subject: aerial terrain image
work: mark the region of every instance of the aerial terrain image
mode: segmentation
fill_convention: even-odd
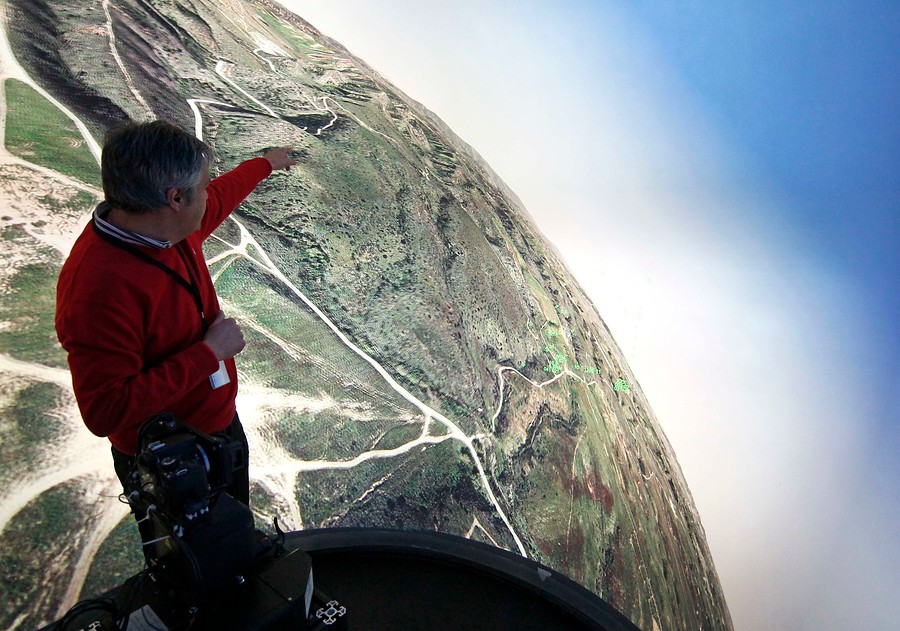
[[[239,321],[248,345],[237,359],[241,380],[238,405],[251,445],[252,504],[258,528],[270,529],[274,516],[289,529],[359,526],[438,531],[485,542],[542,562],[600,595],[645,630],[733,628],[697,511],[673,452],[637,380],[593,304],[512,192],[473,149],[429,111],[308,23],[276,4],[262,0],[0,0],[0,314],[0,628],[31,629],[54,620],[81,598],[99,595],[142,568],[139,537],[114,475],[108,442],[85,429],[74,400],[66,360],[53,328],[56,277],[72,243],[100,199],[99,146],[107,129],[130,120],[168,119],[195,133],[214,148],[213,176],[275,146],[292,145],[299,164],[264,181],[207,243],[204,251],[225,312]]]

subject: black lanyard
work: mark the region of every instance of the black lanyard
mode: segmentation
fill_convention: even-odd
[[[202,298],[191,271],[191,267],[183,252],[175,246],[186,267],[189,279],[187,280],[176,271],[165,264],[125,242],[118,239],[97,227],[96,223],[92,220],[92,227],[99,236],[111,244],[162,270],[170,276],[192,296],[201,319],[202,332],[205,336],[208,326],[205,317]]]

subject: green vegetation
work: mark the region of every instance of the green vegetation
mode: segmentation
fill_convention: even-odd
[[[364,360],[344,345],[323,321],[296,298],[265,284],[268,275],[245,260],[237,260],[222,272],[216,284],[220,298],[232,311],[229,315],[248,314],[263,331],[247,326],[244,330],[248,344],[238,359],[239,367],[270,387],[296,392],[314,393],[324,391],[338,401],[349,401],[363,405],[370,413],[390,417],[408,413],[410,406],[388,387],[383,378]]]
[[[316,43],[313,39],[292,26],[284,22],[267,11],[260,9],[256,9],[255,12],[264,22],[287,41],[295,47],[296,53],[315,51]],[[323,55],[326,51],[322,49]]]
[[[387,450],[394,449],[414,440],[420,436],[422,432],[422,426],[418,423],[405,423],[391,428],[378,440],[374,447],[376,449]]]
[[[374,459],[364,462],[350,470],[323,470],[303,472],[298,476],[296,489],[297,497],[303,516],[305,528],[320,527],[327,524],[330,518],[340,517],[366,490],[398,466],[398,461],[394,459]],[[375,520],[365,525],[379,525]]]
[[[62,433],[62,423],[57,411],[67,394],[53,383],[13,381],[5,384],[0,389],[0,466],[0,483],[5,487],[23,474],[23,461],[29,463],[28,470],[44,461],[47,450]]]
[[[371,204],[371,200],[379,199],[383,193],[379,186],[387,183],[382,180],[383,174],[377,169],[378,165],[353,151],[346,151],[339,145],[332,144],[318,154],[315,162],[310,163],[308,167],[329,194],[344,201],[359,200],[364,204]]]
[[[398,516],[400,520],[398,527],[412,529],[428,529],[457,534],[466,533],[475,515],[486,527],[493,522],[495,515],[483,491],[474,466],[467,451],[461,451],[457,441],[447,440],[410,456],[395,479],[397,486],[393,491],[393,497],[402,498],[406,508]]]
[[[15,79],[7,79],[5,83],[7,114],[5,141],[8,150],[20,158],[74,177],[89,185],[100,187],[100,174],[98,164],[84,143],[82,136],[70,119],[27,84]]]
[[[391,420],[365,421],[354,420],[342,414],[337,410],[328,409],[317,413],[307,413],[285,412],[269,425],[270,430],[278,437],[279,442],[294,458],[311,460],[322,459],[334,460],[349,459],[372,448],[380,435],[388,431],[396,422]]]
[[[96,597],[120,584],[129,577],[140,571],[144,564],[144,559],[140,536],[134,518],[129,514],[121,521],[102,544],[94,558],[79,597],[83,599]]]
[[[0,331],[0,351],[22,361],[30,361],[54,367],[66,367],[66,355],[57,340],[54,325],[56,294],[55,286],[60,266],[49,262],[25,264],[14,273],[0,302],[0,322],[8,323]]]
[[[87,210],[93,208],[98,200],[94,195],[80,190],[72,190],[71,196],[67,199],[61,200],[52,195],[43,195],[37,198],[40,203],[41,208],[46,210],[47,214],[55,216],[61,214],[67,216],[71,216],[80,217],[86,214]],[[33,225],[37,227],[45,222],[35,222]]]
[[[54,487],[35,499],[14,517],[0,535],[0,591],[3,595],[4,602],[0,612],[0,628],[11,628],[14,620],[23,628],[39,628],[54,614],[69,581],[73,564],[80,552],[80,546],[73,539],[73,525],[81,522],[84,518],[79,509],[81,503],[80,492],[72,485]],[[27,614],[24,620],[16,620],[23,613]],[[40,533],[40,537],[34,537],[34,533]]]

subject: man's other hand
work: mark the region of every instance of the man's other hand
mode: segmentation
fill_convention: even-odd
[[[269,161],[272,166],[273,171],[282,169],[287,171],[293,165],[298,162],[290,157],[290,152],[292,151],[292,147],[279,147],[269,151],[262,156]]]
[[[226,318],[221,310],[207,331],[203,340],[213,351],[219,361],[233,357],[242,351],[246,344],[241,329],[233,318]]]

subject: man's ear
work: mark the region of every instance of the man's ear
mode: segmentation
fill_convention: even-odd
[[[168,205],[172,207],[177,210],[183,201],[184,197],[183,192],[178,188],[173,187],[166,191],[166,197]]]

